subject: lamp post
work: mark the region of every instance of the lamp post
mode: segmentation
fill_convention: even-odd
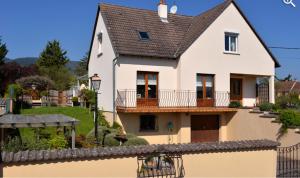
[[[95,135],[97,147],[99,145],[98,128],[98,92],[100,88],[101,82],[101,78],[97,75],[99,74],[94,74],[94,76],[90,77],[92,87],[95,93],[95,106],[94,110],[95,114]]]

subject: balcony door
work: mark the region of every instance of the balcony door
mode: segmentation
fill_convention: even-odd
[[[214,105],[214,75],[201,74],[197,74],[197,84],[196,82],[197,88],[197,106],[200,107],[213,107]]]
[[[243,96],[243,89],[242,84],[243,86],[243,80],[240,78],[231,78],[230,81],[230,97],[231,101],[235,101],[242,102]]]
[[[158,106],[158,73],[154,72],[138,72],[137,75],[137,106],[139,107]]]

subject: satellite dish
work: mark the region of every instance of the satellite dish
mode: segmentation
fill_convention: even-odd
[[[176,13],[178,9],[177,5],[174,4],[170,9],[170,13],[172,14],[176,14]]]

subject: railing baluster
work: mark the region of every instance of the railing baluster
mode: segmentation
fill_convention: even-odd
[[[198,100],[197,97],[197,93],[196,91],[186,90],[181,90],[183,91],[177,90],[159,90],[157,94],[157,100],[153,99],[154,98],[149,99],[143,98],[142,97],[141,102],[138,102],[139,99],[137,95],[137,91],[135,90],[130,90],[127,89],[123,90],[118,90],[117,93],[116,103],[116,107],[126,109],[126,108],[143,107],[150,107],[173,108],[183,108],[200,107],[196,105]],[[229,92],[225,92],[215,91],[212,97],[213,107],[228,107],[228,102],[230,93]]]

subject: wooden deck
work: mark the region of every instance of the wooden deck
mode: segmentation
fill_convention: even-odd
[[[172,107],[173,108],[155,107],[146,107],[128,108],[123,108],[117,107],[117,112],[126,113],[220,113],[237,112],[238,110],[237,108],[219,107],[190,107],[192,108],[184,107],[180,107],[176,108]]]

